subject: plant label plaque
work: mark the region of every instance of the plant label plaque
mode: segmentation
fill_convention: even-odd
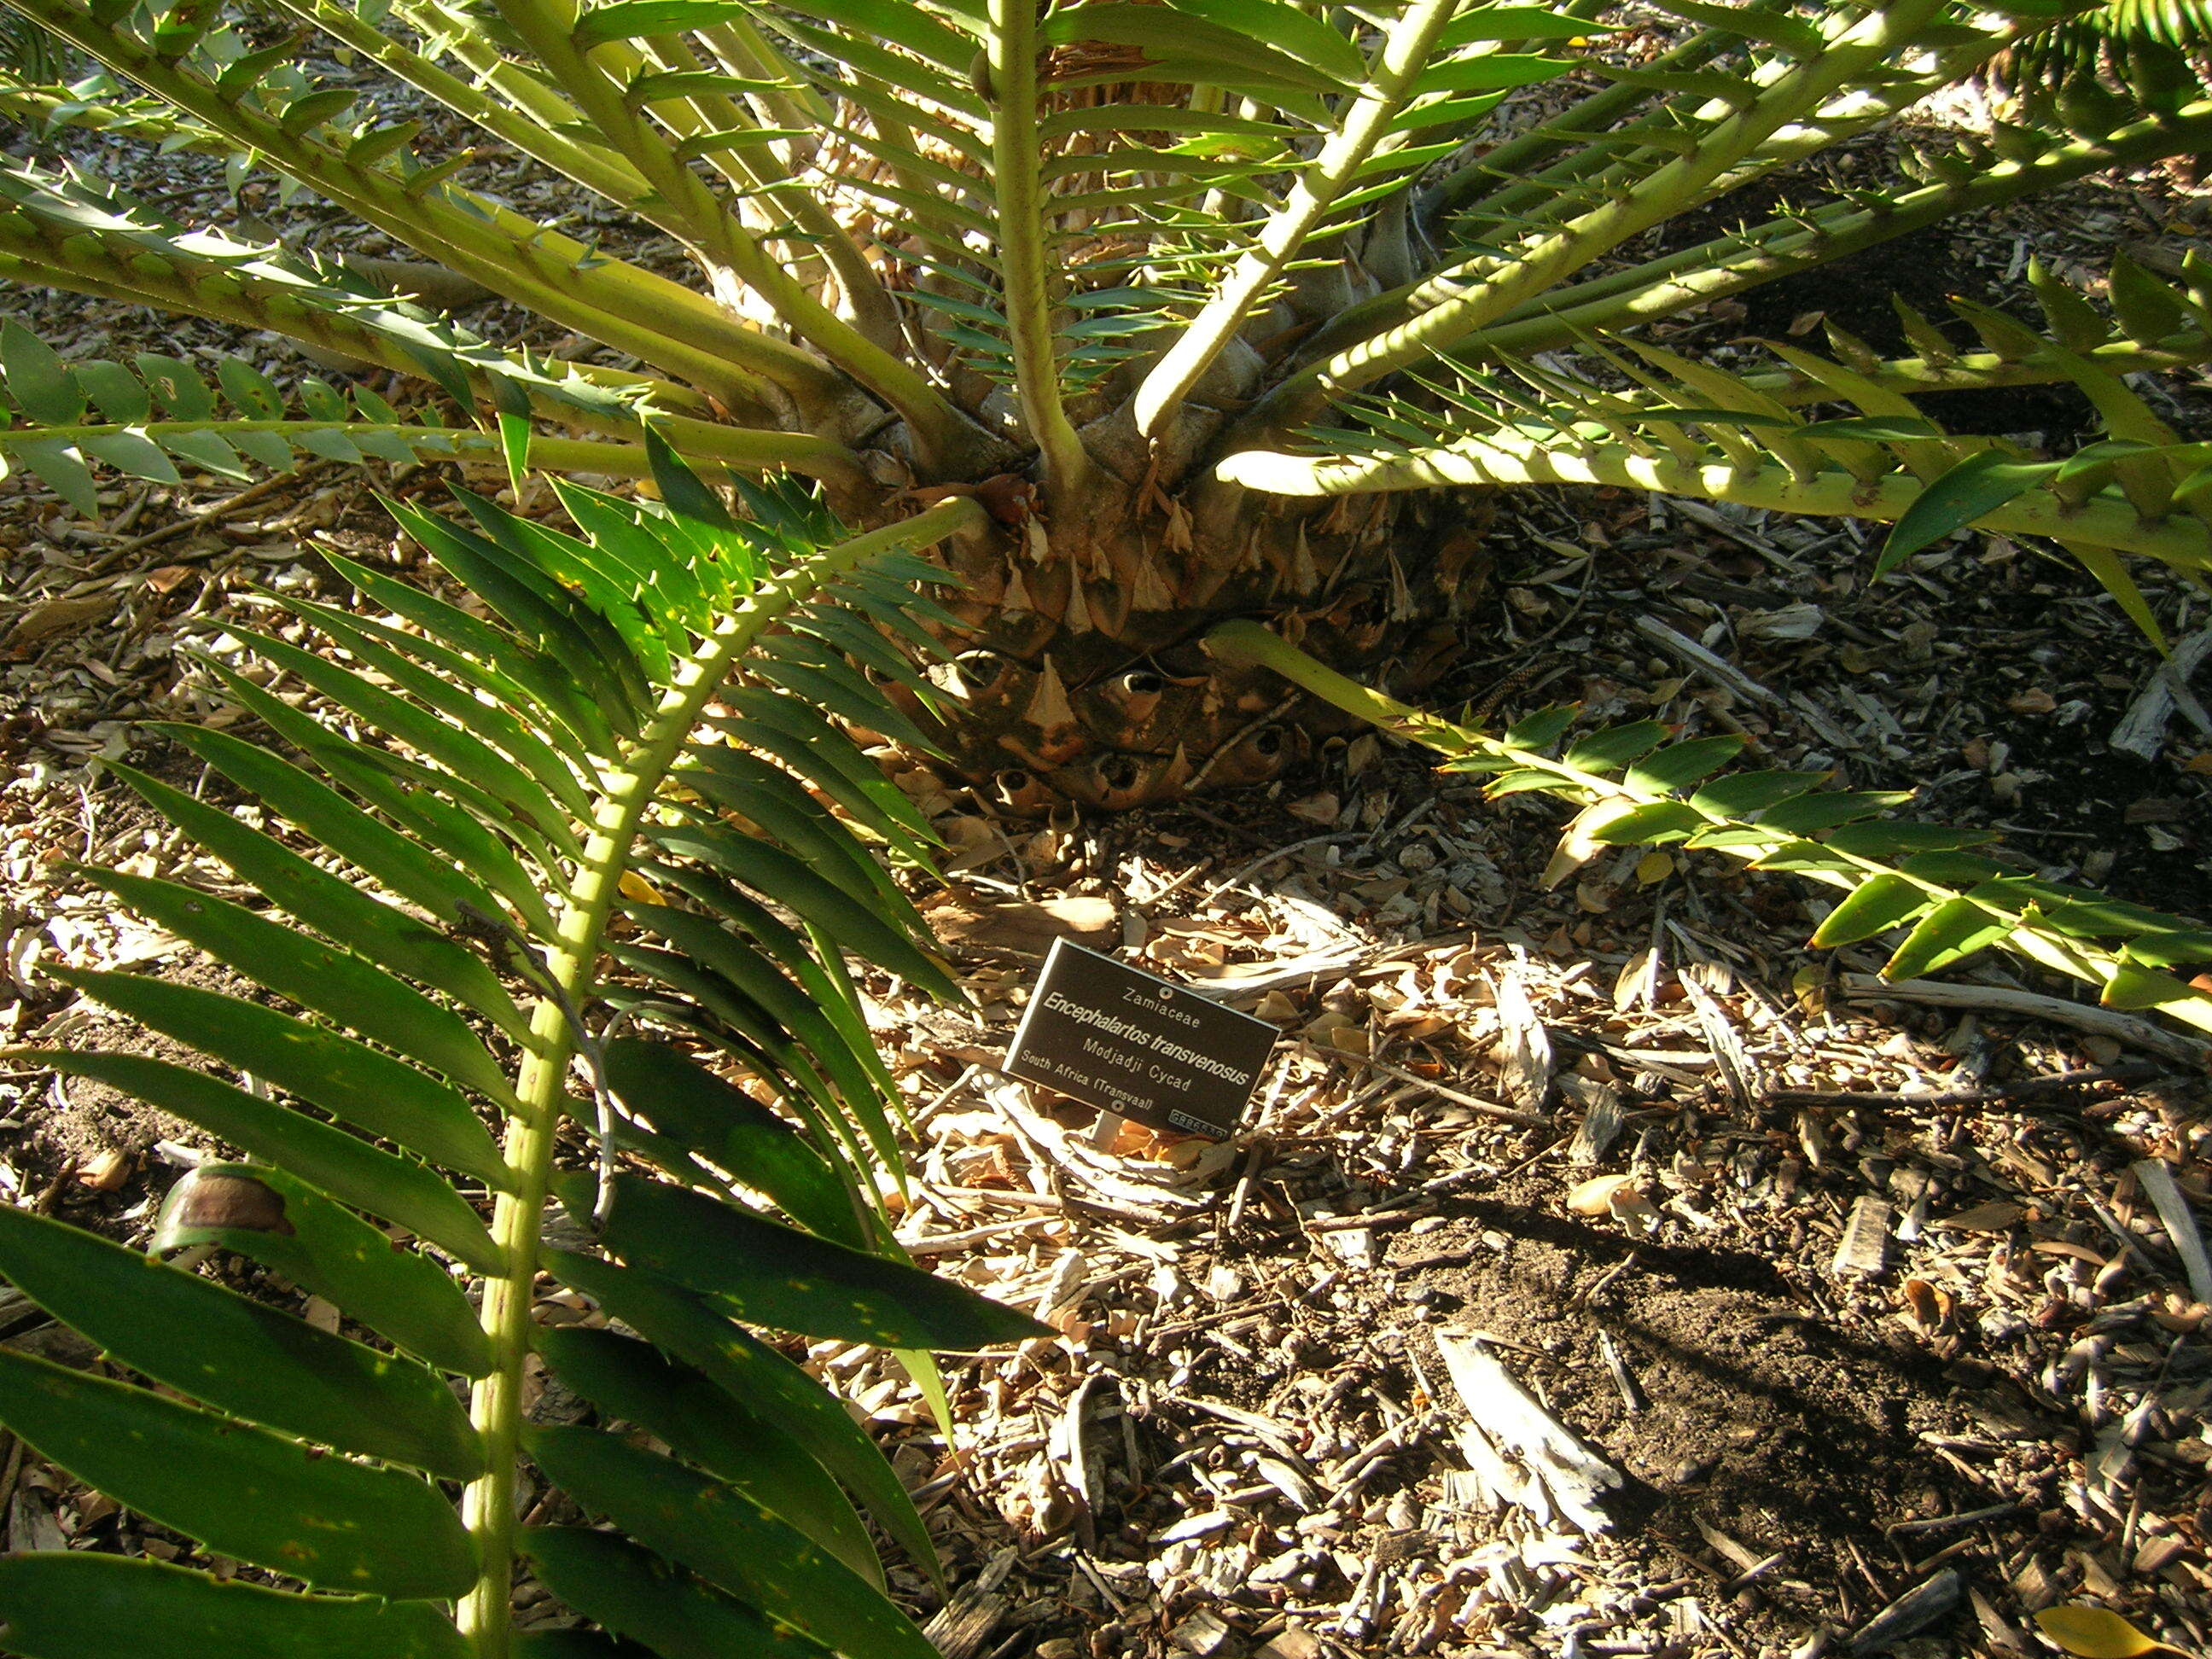
[[[1232,1133],[1279,1035],[1273,1025],[1062,939],[1054,940],[1013,1039],[1004,1069],[1010,1074],[1091,1106],[1148,1124],[1221,1139]]]

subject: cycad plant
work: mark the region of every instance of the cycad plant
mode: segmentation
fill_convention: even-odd
[[[670,492],[713,516],[683,520],[564,487],[579,538],[470,501],[473,525],[400,507],[400,522],[462,591],[447,599],[341,560],[364,605],[306,607],[329,651],[240,635],[323,719],[216,660],[209,669],[289,753],[197,726],[170,735],[282,834],[128,766],[118,775],[236,881],[250,904],[143,874],[85,871],[118,901],[230,966],[247,995],[112,971],[64,972],[82,993],[208,1055],[213,1072],[125,1052],[22,1053],[15,1060],[106,1081],[191,1122],[240,1156],[198,1166],[171,1190],[148,1255],[22,1207],[0,1206],[0,1274],[143,1382],[0,1352],[0,1419],[40,1456],[234,1565],[226,1574],[84,1548],[0,1560],[0,1650],[31,1659],[613,1659],[619,1654],[933,1656],[921,1632],[890,1599],[865,1515],[933,1576],[932,1544],[904,1488],[846,1407],[753,1328],[895,1347],[930,1382],[930,1348],[969,1348],[1044,1329],[907,1262],[878,1206],[897,1096],[861,1017],[845,952],[938,996],[957,996],[878,854],[927,860],[926,831],[821,711],[899,725],[848,653],[888,679],[913,677],[875,623],[913,624],[919,550],[981,510],[960,501],[848,540],[795,488],[751,489],[752,522],[720,517],[696,480],[664,464]],[[335,1330],[162,1255],[193,1245],[216,1267],[241,1256],[343,1316]],[[596,1409],[596,1423],[534,1423],[527,1403],[536,1363]],[[542,1295],[564,1285],[598,1306],[598,1324],[541,1322]],[[517,1635],[510,1599],[520,1562],[556,1597]]]
[[[1923,127],[1886,181],[1840,183],[1821,158],[2073,14],[2069,0],[1658,3],[1674,35],[1649,62],[1611,46],[1605,9],[1407,0],[1326,8],[1280,0],[5,0],[104,70],[89,82],[0,87],[0,106],[28,125],[85,128],[273,173],[583,341],[572,362],[511,349],[422,312],[337,258],[185,228],[92,173],[24,166],[0,172],[0,274],[284,333],[321,354],[416,377],[452,404],[403,417],[371,390],[308,376],[287,392],[242,362],[210,387],[179,362],[64,365],[18,331],[2,356],[18,421],[0,449],[89,507],[94,461],[153,477],[282,461],[289,452],[495,458],[533,434],[541,465],[643,475],[646,429],[717,475],[788,469],[818,480],[846,515],[878,522],[952,492],[981,498],[993,522],[950,555],[966,580],[955,759],[1013,800],[1060,795],[1116,805],[1272,773],[1296,746],[1270,684],[1209,665],[1195,641],[1223,614],[1281,615],[1316,652],[1349,665],[1449,649],[1477,507],[1455,494],[1419,523],[1395,501],[1285,499],[1443,483],[1602,477],[1720,500],[1892,517],[1917,495],[1936,453],[1877,428],[1791,434],[1788,405],[1834,400],[1839,385],[1795,357],[1784,396],[1635,349],[1637,328],[1931,224],[2098,173],[2207,147],[2212,101],[2175,93],[1948,137]],[[2061,346],[1974,350],[1912,317],[1913,356],[1887,363],[1848,337],[1833,342],[1863,402],[1926,389],[2118,374],[2203,356],[2203,277],[2173,289],[2118,273],[2118,333],[2079,296],[2053,297]],[[2076,545],[2203,562],[2190,454],[2119,461],[2106,452],[2009,507],[2012,528],[2063,529]],[[509,206],[503,172],[527,166],[563,178],[682,247],[694,275],[678,282]],[[1505,434],[1478,465],[1376,468],[1376,446],[1429,449],[1441,433]],[[471,145],[433,142],[422,120],[386,117],[395,79]],[[1722,233],[1668,247],[1670,225],[1710,208]],[[1657,372],[1696,396],[1637,401],[1634,375]]]

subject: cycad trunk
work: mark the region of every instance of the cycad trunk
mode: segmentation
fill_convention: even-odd
[[[1345,721],[1262,671],[1222,667],[1200,647],[1206,630],[1228,617],[1255,617],[1343,672],[1402,687],[1426,684],[1460,645],[1462,617],[1485,585],[1476,556],[1488,506],[1481,492],[1462,489],[1430,497],[1352,496],[1316,503],[1215,489],[1188,505],[1149,483],[1103,477],[1078,513],[1033,517],[1016,489],[996,491],[1004,534],[965,544],[953,561],[969,587],[951,607],[975,629],[953,666],[965,708],[940,737],[956,769],[1010,811],[1038,812],[1063,799],[1117,809],[1271,779]]]

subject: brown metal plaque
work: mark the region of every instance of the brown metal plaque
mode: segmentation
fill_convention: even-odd
[[[1009,1049],[1006,1072],[1087,1104],[1152,1125],[1222,1139],[1232,1134],[1279,1035],[1273,1025],[1062,939],[1054,941]]]

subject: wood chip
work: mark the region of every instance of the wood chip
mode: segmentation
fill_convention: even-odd
[[[976,1577],[961,1586],[925,1626],[922,1632],[937,1648],[945,1659],[974,1659],[1004,1621],[1011,1603],[1006,1596],[995,1593],[1012,1568],[1020,1553],[1010,1547],[999,1552]]]
[[[1862,1194],[1855,1201],[1834,1255],[1832,1270],[1836,1276],[1875,1277],[1887,1270],[1893,1206],[1887,1201],[1871,1194]]]
[[[1613,1523],[1599,1505],[1604,1493],[1623,1484],[1620,1472],[1589,1450],[1577,1437],[1521,1386],[1480,1340],[1465,1335],[1439,1332],[1437,1341],[1455,1389],[1475,1425],[1513,1455],[1572,1524],[1585,1533],[1605,1532]]]
[[[1607,1085],[1594,1085],[1577,1091],[1585,1096],[1585,1114],[1568,1146],[1568,1158],[1571,1163],[1586,1165],[1601,1163],[1625,1123],[1617,1089]],[[1567,1085],[1567,1079],[1559,1079],[1563,1089]]]
[[[1963,1595],[1963,1582],[1956,1570],[1946,1569],[1889,1604],[1855,1635],[1849,1651],[1854,1656],[1874,1654],[1889,1650],[1942,1618],[1957,1607]]]
[[[2171,656],[2153,669],[2146,684],[2107,738],[2109,747],[2147,761],[2156,761],[2165,744],[2166,729],[2178,707],[2185,711],[2202,732],[2212,736],[2212,724],[2207,724],[2205,711],[2189,690],[2191,678],[2212,653],[2212,626],[2200,629],[2173,646]]]
[[[1175,1648],[1206,1659],[1224,1653],[1236,1640],[1235,1628],[1211,1611],[1200,1610],[1183,1620],[1173,1632],[1170,1639]]]
[[[1504,1030],[1501,1044],[1501,1080],[1505,1094],[1518,1106],[1531,1112],[1541,1108],[1549,1087],[1554,1058],[1549,1036],[1530,999],[1520,963],[1509,963],[1495,981],[1495,1002]]]

